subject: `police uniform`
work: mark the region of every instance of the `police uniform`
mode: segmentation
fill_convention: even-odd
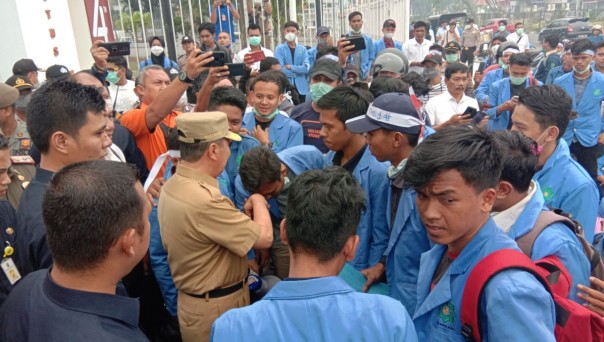
[[[208,341],[213,321],[228,309],[250,305],[248,286],[245,282],[248,272],[246,256],[260,235],[261,227],[235,208],[231,201],[220,193],[217,179],[198,170],[181,164],[174,175],[163,187],[158,209],[158,216],[163,244],[167,252],[169,264],[178,293],[177,309],[181,332],[184,341]],[[218,112],[209,112],[202,115],[198,113],[185,113],[177,117],[176,121],[181,143],[189,143],[227,138],[236,141],[242,139],[237,135],[228,131],[228,124],[226,114]]]
[[[12,165],[9,171],[11,182],[8,187],[6,196],[12,207],[18,209],[20,199],[22,194],[29,184],[36,172],[34,161],[30,156],[12,156],[11,159]]]

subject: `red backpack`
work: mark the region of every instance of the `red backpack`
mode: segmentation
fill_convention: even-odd
[[[503,271],[510,269],[518,269],[529,272],[538,279],[552,296],[555,303],[556,317],[555,336],[557,341],[562,342],[599,342],[604,341],[604,319],[581,305],[571,300],[567,299],[572,282],[571,276],[557,257],[549,256],[534,262],[527,256],[521,252],[511,249],[503,249],[489,255],[478,263],[471,272],[465,287],[462,299],[462,309],[461,313],[462,325],[462,334],[467,341],[482,342],[480,327],[480,300],[485,286],[494,276]]]

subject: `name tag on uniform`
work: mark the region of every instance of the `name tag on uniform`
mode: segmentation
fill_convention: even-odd
[[[10,157],[13,164],[30,164],[35,165],[35,162],[31,156],[26,156],[28,155],[24,156],[12,156]]]
[[[4,273],[12,286],[13,285],[22,278],[17,268],[12,259],[12,258],[9,257],[7,258],[2,259],[1,267]]]

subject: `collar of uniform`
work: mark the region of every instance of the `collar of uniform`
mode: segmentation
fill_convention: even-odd
[[[46,184],[50,183],[50,182],[54,175],[54,173],[48,170],[40,168],[41,167],[36,167],[36,173],[33,179],[42,183]]]
[[[413,45],[420,46],[424,46],[429,44],[432,45],[430,41],[424,38],[423,42],[421,44],[417,42],[418,41],[414,38],[412,39]]]
[[[458,103],[448,90],[445,92],[442,93],[447,95],[444,95],[447,97],[447,101],[453,101],[457,104],[463,104],[469,97],[464,93],[462,96],[461,100]]]
[[[502,212],[494,213],[492,217],[498,227],[502,229],[506,233],[510,232],[510,231],[521,215],[525,210],[534,196],[537,190],[537,183],[532,179],[526,196],[512,206]],[[514,238],[516,236],[511,236]]]
[[[46,271],[44,283],[44,291],[53,302],[62,307],[74,311],[87,313],[115,320],[121,321],[133,327],[137,327],[139,319],[139,304],[138,299],[132,298],[119,294],[113,295],[102,293],[87,292],[65,288],[55,283],[51,278],[50,274],[52,267]],[[116,290],[117,294],[121,292],[118,287]]]
[[[539,176],[551,169],[555,168],[556,164],[558,164],[558,161],[570,159],[570,153],[568,145],[566,141],[561,137],[556,148],[552,154],[545,163],[542,169],[535,174],[534,179],[539,180]]]
[[[286,300],[312,298],[355,292],[356,291],[341,278],[336,276],[332,276],[330,277],[323,277],[293,281],[282,281],[276,284],[262,300]]]
[[[186,178],[190,178],[202,182],[207,183],[214,187],[218,188],[219,186],[218,180],[202,172],[190,167],[181,164],[180,163],[176,169],[176,174],[177,174]]]

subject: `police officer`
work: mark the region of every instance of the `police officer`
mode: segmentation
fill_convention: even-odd
[[[266,200],[260,194],[252,195],[244,205],[244,213],[238,211],[229,199],[220,194],[217,178],[223,171],[230,154],[228,140],[240,141],[242,137],[229,131],[227,115],[221,112],[185,113],[178,116],[176,122],[180,143],[181,159],[174,175],[163,187],[159,202],[158,216],[161,234],[168,257],[168,261],[178,293],[177,311],[183,341],[208,341],[213,321],[228,309],[250,305],[249,292],[246,282],[248,271],[246,256],[251,247],[265,249],[271,246],[273,238],[272,226]]]
[[[27,187],[34,176],[36,172],[35,163],[32,157],[28,156],[11,156],[12,165],[9,170],[8,176],[9,175],[11,182],[6,193],[6,198],[14,209],[17,210],[21,196],[24,191]]]

